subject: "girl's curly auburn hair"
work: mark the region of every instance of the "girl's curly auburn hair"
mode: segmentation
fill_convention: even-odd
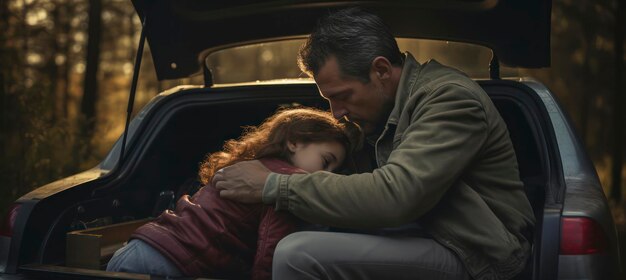
[[[346,150],[346,158],[362,145],[363,137],[361,130],[356,124],[349,122],[341,122],[333,117],[331,113],[313,108],[297,108],[282,110],[268,118],[258,127],[245,127],[243,135],[238,139],[227,140],[222,151],[208,154],[205,160],[200,164],[199,177],[201,182],[205,185],[209,183],[216,171],[226,166],[242,161],[271,157],[278,158],[290,162],[291,152],[288,148],[287,143],[308,143],[336,141],[343,145]]]

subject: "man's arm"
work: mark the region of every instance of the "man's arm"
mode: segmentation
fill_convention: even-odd
[[[284,209],[309,222],[341,227],[350,227],[355,228],[396,226],[416,219],[434,207],[445,193],[471,164],[478,152],[482,149],[488,134],[486,115],[479,100],[463,87],[455,85],[447,85],[424,98],[430,98],[423,107],[413,112],[411,124],[405,132],[398,147],[391,153],[386,165],[369,173],[345,176],[324,172],[318,172],[307,175],[273,175],[267,180],[266,187],[277,187],[278,193],[276,203],[277,209]]]
[[[413,112],[411,124],[407,129],[400,144],[390,155],[387,164],[370,173],[356,174],[347,176],[324,172],[291,175],[273,174],[268,178],[268,172],[259,177],[252,171],[247,170],[238,172],[236,181],[248,183],[231,184],[223,185],[228,192],[222,191],[222,196],[246,202],[253,196],[255,201],[260,203],[264,182],[267,193],[275,193],[277,210],[286,210],[309,222],[339,227],[350,227],[355,228],[396,226],[418,218],[432,208],[455,182],[482,148],[487,136],[487,122],[482,104],[466,88],[455,85],[447,85],[428,96],[430,100],[420,109]]]

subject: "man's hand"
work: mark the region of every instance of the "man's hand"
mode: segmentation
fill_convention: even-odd
[[[262,163],[257,160],[251,160],[237,163],[219,170],[215,174],[212,180],[213,186],[219,190],[221,197],[245,203],[262,203],[262,194],[265,182],[270,172]]]

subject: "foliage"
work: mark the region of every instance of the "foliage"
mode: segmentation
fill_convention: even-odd
[[[87,119],[81,111],[82,88],[86,66],[85,55],[87,39],[87,10],[90,2],[65,0],[43,1],[12,0],[0,2],[0,27],[3,31],[0,36],[0,96],[2,112],[0,116],[0,147],[2,155],[0,168],[0,217],[12,201],[34,188],[94,166],[101,160],[123,129],[125,102],[132,72],[132,65],[139,24],[129,1],[105,1],[103,7],[103,33],[100,66],[98,74],[98,93],[105,95],[96,105],[96,116]],[[157,86],[153,72],[141,72],[142,76],[152,76],[151,80],[138,95],[138,106],[142,106],[156,91]],[[92,122],[96,124],[95,137],[85,138],[82,129]]]

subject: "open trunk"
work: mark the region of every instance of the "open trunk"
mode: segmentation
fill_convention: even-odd
[[[30,220],[27,228],[32,230],[30,240],[41,240],[41,246],[32,243],[21,255],[21,272],[66,277],[73,274],[98,278],[115,277],[114,273],[106,273],[95,269],[88,270],[68,267],[66,257],[77,252],[68,252],[67,233],[71,231],[115,224],[154,217],[167,207],[171,207],[182,194],[194,192],[200,186],[196,179],[198,166],[207,153],[219,150],[226,139],[235,138],[240,135],[244,126],[257,125],[279,108],[285,106],[303,105],[327,109],[328,103],[320,97],[314,84],[293,85],[256,85],[252,87],[195,88],[168,95],[140,113],[141,122],[132,128],[127,154],[124,164],[101,178],[50,196],[36,205],[31,217],[45,217]],[[549,182],[558,175],[549,173],[559,169],[550,167],[555,149],[547,141],[552,138],[543,103],[531,89],[518,82],[506,81],[482,81],[482,85],[490,95],[508,126],[517,154],[522,178],[538,221],[535,237],[535,252],[540,249],[542,223],[545,205],[555,202],[546,201],[546,193],[556,193],[558,186]],[[531,260],[524,279],[530,279],[538,260]],[[101,255],[100,270],[105,267],[110,254]],[[63,213],[56,217],[38,214],[56,208],[52,213]],[[115,161],[116,147],[107,160]],[[73,205],[63,204],[63,201],[81,201]]]

